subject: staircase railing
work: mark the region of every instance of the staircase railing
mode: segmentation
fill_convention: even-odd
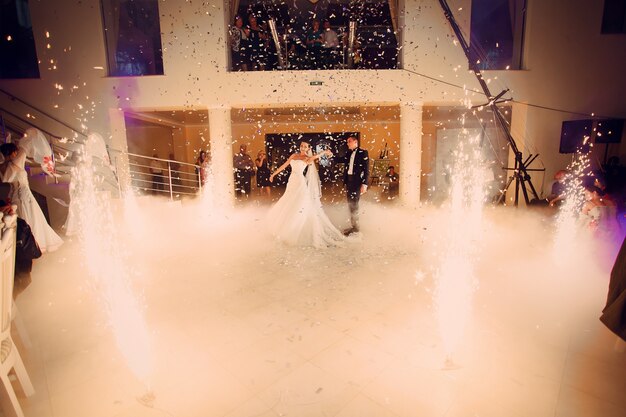
[[[55,170],[62,174],[68,174],[73,164],[66,162],[66,158],[76,149],[71,149],[71,147],[65,146],[60,143],[64,138],[43,128],[32,120],[24,118],[5,108],[0,105],[0,119],[2,120],[3,134],[10,133],[15,133],[21,136],[27,129],[32,127],[41,131],[47,138],[53,152],[52,156],[55,163]],[[11,120],[4,117],[6,115],[10,116]],[[78,146],[83,142],[75,142]],[[2,141],[6,140],[3,136]],[[16,120],[21,123],[15,123]]]
[[[3,89],[0,89],[0,93],[6,95],[12,101],[16,101],[34,110],[40,114],[57,123],[67,128],[76,134],[80,136],[86,137],[87,135],[74,127],[50,114],[39,108],[10,93]]]
[[[7,114],[29,126],[34,124],[30,121],[0,106],[0,116],[2,120],[3,133],[5,133],[6,127],[6,122],[2,114]],[[49,136],[56,139],[62,139],[62,137],[56,135],[43,128],[37,127],[37,129]],[[13,130],[21,130],[15,126],[14,125]]]
[[[123,152],[107,146],[107,150],[116,173],[121,171],[119,156],[122,156],[130,177],[131,187],[137,192],[147,194],[167,196],[171,199],[195,195],[201,190],[200,167],[196,165],[174,160],[157,158],[139,154]],[[34,127],[46,135],[53,151],[53,156],[56,171],[62,175],[69,175],[75,161],[70,157],[84,141],[88,136],[69,124],[4,90],[0,88],[0,94],[7,96],[10,100],[21,104],[50,120],[67,129],[73,134],[75,147],[72,146],[72,142],[64,143],[64,137],[43,128],[33,119],[23,117],[10,110],[0,106],[0,114],[3,130],[7,125],[14,133],[23,134],[27,128]],[[161,169],[161,173],[152,172],[158,167]],[[115,178],[117,187],[120,187],[119,180]],[[10,116],[11,120],[5,119],[4,115]]]

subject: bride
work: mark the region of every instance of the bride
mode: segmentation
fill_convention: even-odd
[[[279,239],[290,245],[304,246],[325,247],[339,244],[344,238],[342,234],[330,221],[323,210],[321,203],[321,190],[320,181],[314,161],[324,155],[332,157],[332,153],[328,150],[311,157],[310,145],[302,140],[300,144],[300,153],[294,154],[270,176],[270,182],[273,182],[275,176],[291,165],[291,172],[284,195],[280,199],[270,210],[268,214],[268,225],[271,232]],[[305,175],[304,172],[308,165],[308,169]]]

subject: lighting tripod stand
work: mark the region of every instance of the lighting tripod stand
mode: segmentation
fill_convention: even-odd
[[[532,201],[529,195],[529,189],[535,199],[539,199],[538,195],[532,183],[529,172],[534,171],[543,171],[543,169],[528,169],[529,165],[538,157],[538,154],[534,155],[530,154],[525,160],[523,156],[511,134],[507,123],[497,104],[507,101],[501,98],[510,90],[505,90],[496,96],[492,95],[486,83],[483,78],[477,63],[471,56],[470,47],[467,43],[462,33],[446,0],[439,0],[441,7],[443,8],[444,14],[451,26],[468,60],[469,66],[476,77],[485,95],[489,101],[483,106],[490,108],[493,113],[499,127],[503,132],[515,157],[515,162],[513,168],[508,167],[504,169],[512,172],[498,200],[498,205],[504,200],[506,191],[515,180],[515,190],[514,205],[517,206],[519,202],[519,191],[522,191],[526,205]]]

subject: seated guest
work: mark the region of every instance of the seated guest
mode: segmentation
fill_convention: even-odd
[[[581,220],[588,228],[594,236],[608,242],[612,242],[619,234],[619,225],[616,218],[616,208],[613,202],[604,200],[602,196],[602,191],[596,187],[591,185],[586,185],[584,188],[585,201],[581,211]]]
[[[567,174],[567,170],[560,170],[555,173],[554,177],[554,181],[551,188],[551,192],[547,199],[550,206],[553,206],[562,204],[565,198],[566,188],[565,182]]]
[[[613,196],[608,193],[605,181],[601,177],[597,177],[594,181],[593,186],[597,188],[599,191],[600,196],[605,204],[605,205],[609,206],[613,208],[617,211],[617,204]]]
[[[30,227],[26,221],[19,217],[17,218],[16,233],[15,271],[17,273],[25,272],[28,273],[32,270],[32,260],[40,257],[42,253],[31,231]],[[5,215],[11,215],[15,214],[14,208],[8,200],[0,200],[0,211]],[[2,183],[0,189],[10,184]]]
[[[603,177],[596,177],[593,182],[593,186],[597,188],[601,191],[600,195],[601,195],[603,200],[610,204],[615,205],[616,205],[615,199],[613,197],[609,192],[606,186],[606,182]]]
[[[20,142],[20,148],[13,143],[7,143],[0,145],[0,151],[6,160],[0,167],[3,182],[11,183],[12,190],[10,198],[12,202],[18,206],[18,215],[28,223],[42,252],[50,252],[59,248],[63,241],[50,226],[34,196],[29,188],[28,175],[25,169],[27,153],[33,154],[36,146],[39,152],[49,146],[42,133],[35,130],[28,132]]]

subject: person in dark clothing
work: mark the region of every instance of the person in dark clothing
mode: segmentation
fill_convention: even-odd
[[[313,20],[312,27],[306,34],[307,58],[309,69],[320,69],[323,67],[322,56],[322,47],[324,42],[322,30],[320,28],[320,22],[317,20]]]
[[[361,195],[367,191],[369,180],[369,158],[368,151],[359,147],[359,143],[357,138],[350,135],[347,139],[347,144],[349,151],[345,156],[336,158],[336,162],[345,163],[344,182],[346,186],[348,203],[350,212],[351,228],[344,231],[345,236],[354,233],[359,232],[358,215],[359,203]]]
[[[256,178],[257,180],[257,185],[262,195],[265,195],[270,198],[271,188],[270,176],[271,174],[268,161],[266,152],[262,150],[258,152],[257,160],[256,158],[255,163],[257,170]]]
[[[389,166],[386,176],[385,176],[388,183],[387,189],[388,193],[388,198],[391,199],[396,198],[399,192],[399,177],[396,171],[394,166]]]
[[[249,25],[246,29],[247,39],[248,58],[247,62],[249,70],[260,71],[264,71],[265,69],[267,58],[267,43],[268,37],[266,31],[258,24],[256,16],[253,13],[248,16]]]
[[[611,272],[607,300],[600,319],[608,328],[624,341],[626,341],[626,238],[624,240]]]
[[[248,198],[251,192],[251,179],[255,172],[255,165],[252,159],[247,153],[247,145],[240,145],[240,152],[233,157],[233,161],[235,176],[235,188],[236,196],[240,197],[242,195]]]
[[[563,170],[560,170],[555,173],[554,178],[554,182],[552,185],[550,195],[546,198],[550,206],[553,206],[562,204],[565,198],[566,192],[566,187],[565,183],[567,176],[567,171]]]
[[[17,219],[16,232],[15,270],[16,275],[23,272],[30,273],[32,266],[32,260],[41,257],[42,253],[31,231],[30,227],[26,221],[18,217]],[[0,200],[0,212],[4,213],[4,215],[15,215],[13,207],[8,200]],[[2,183],[2,186],[10,184]],[[0,195],[2,192],[0,189]]]

